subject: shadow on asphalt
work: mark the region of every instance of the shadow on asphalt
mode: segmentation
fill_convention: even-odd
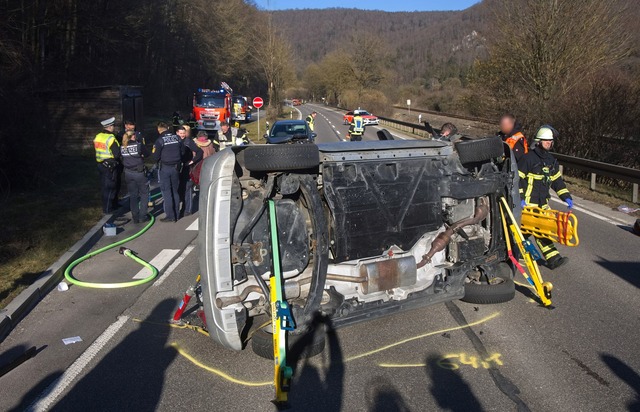
[[[177,355],[175,349],[166,346],[171,329],[158,327],[151,323],[141,322],[139,328],[128,335],[77,383],[70,390],[51,410],[56,411],[148,411],[156,409],[160,400],[165,379],[165,371]],[[174,299],[165,299],[157,305],[146,320],[154,322],[164,322],[171,317],[176,304]]]
[[[467,383],[456,370],[445,369],[439,365],[439,358],[434,355],[429,355],[426,360],[426,371],[431,383],[430,392],[441,410],[446,410],[454,412],[478,411],[482,411],[483,409],[479,401]]]
[[[614,356],[606,353],[601,353],[600,356],[602,360],[618,378],[625,382],[630,388],[636,392],[635,400],[628,403],[627,406],[629,412],[640,412],[640,375],[629,366],[621,360]]]
[[[628,262],[610,261],[600,256],[595,263],[624,280],[638,288],[640,288],[640,263],[636,262]],[[630,258],[634,258],[631,255]]]
[[[10,410],[10,412],[21,412],[27,410],[30,405],[46,390],[48,386],[61,376],[63,372],[61,371],[57,371],[50,374],[44,378],[39,382],[32,387],[23,397],[20,404]]]
[[[369,412],[386,412],[390,411],[399,412],[410,412],[410,409],[400,394],[387,378],[380,376],[376,376],[369,381],[367,393],[368,409]]]
[[[311,326],[304,336],[297,341],[289,352],[289,365],[296,365],[289,395],[289,410],[320,411],[340,411],[342,407],[344,372],[343,355],[339,340],[329,318],[323,315],[317,314],[314,319]],[[323,357],[325,366],[322,370],[311,363],[311,359],[304,359],[301,367],[297,366],[306,348],[313,344],[315,334],[321,332],[324,327],[326,331],[326,344],[324,352],[319,356]]]

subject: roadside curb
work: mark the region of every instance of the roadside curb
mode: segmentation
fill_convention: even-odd
[[[88,250],[102,235],[102,229],[105,224],[122,213],[121,209],[112,215],[105,216],[85,234],[85,236],[77,242],[51,266],[46,270],[42,274],[37,280],[10,302],[4,309],[0,310],[0,342],[2,342],[16,326],[37,304],[42,299],[60,282],[63,277],[65,269],[70,262],[85,254]]]

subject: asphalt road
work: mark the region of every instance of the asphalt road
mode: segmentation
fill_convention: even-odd
[[[581,243],[577,248],[560,248],[571,260],[569,264],[553,272],[543,269],[544,278],[554,283],[554,310],[539,307],[531,298],[529,290],[520,286],[514,300],[505,304],[480,306],[457,301],[406,312],[342,329],[330,334],[324,354],[297,364],[290,396],[293,411],[423,411],[434,410],[561,411],[640,410],[640,258],[640,238],[627,231],[630,218],[577,198]],[[272,411],[272,363],[256,356],[248,349],[237,353],[222,348],[195,330],[171,328],[167,324],[182,296],[199,271],[193,226],[196,216],[171,224],[159,223],[130,246],[144,258],[169,255],[175,262],[164,265],[163,276],[152,285],[122,290],[94,290],[72,287],[66,292],[52,291],[0,345],[0,366],[33,345],[39,349],[37,355],[0,378],[0,410],[50,409],[62,411],[167,410]],[[139,269],[114,251],[94,258],[76,270],[77,277],[95,280],[129,280]],[[332,125],[344,136],[340,113],[316,107],[301,106],[302,114],[318,109],[317,127],[318,141],[338,141]],[[61,339],[80,335],[82,342],[64,346]],[[367,129],[366,138],[375,138],[372,128]],[[99,246],[112,240],[104,238]]]

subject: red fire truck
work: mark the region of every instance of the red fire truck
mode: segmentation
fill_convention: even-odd
[[[231,119],[233,90],[224,82],[222,82],[219,89],[206,89],[202,88],[198,89],[193,98],[193,116],[197,123],[198,130],[219,130],[221,121],[225,121],[229,122]]]

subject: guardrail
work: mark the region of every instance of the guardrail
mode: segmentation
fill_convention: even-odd
[[[560,163],[561,169],[566,168],[574,169],[589,172],[591,176],[590,189],[596,190],[596,180],[597,176],[603,176],[627,182],[632,183],[632,203],[639,203],[640,170],[576,157],[555,153],[554,155]],[[389,126],[424,137],[428,135],[426,129],[423,125],[377,116],[381,124]]]

